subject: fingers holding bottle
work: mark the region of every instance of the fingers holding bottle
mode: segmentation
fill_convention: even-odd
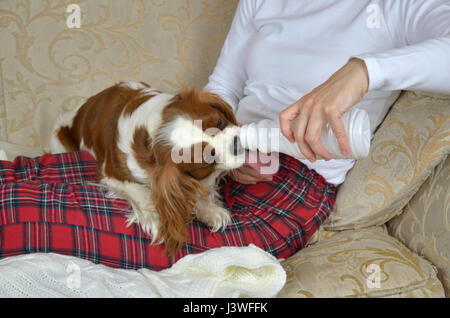
[[[364,61],[357,59],[351,59],[325,82],[304,96],[284,110],[279,114],[281,133],[291,142],[296,142],[301,152],[309,161],[314,162],[318,156],[326,160],[331,160],[330,153],[325,149],[320,140],[321,133],[324,126],[328,123],[330,126],[337,140],[342,155],[347,156],[350,151],[349,143],[342,120],[342,115],[361,100],[367,91],[369,84],[369,79],[366,67]]]

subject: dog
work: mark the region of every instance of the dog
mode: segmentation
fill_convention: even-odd
[[[223,207],[217,191],[217,181],[232,170],[241,167],[244,162],[245,153],[239,142],[239,126],[230,106],[216,94],[192,88],[183,89],[177,94],[163,93],[142,82],[120,82],[91,97],[77,109],[61,115],[52,132],[51,153],[86,151],[95,157],[97,162],[97,181],[128,199],[133,208],[128,217],[127,224],[138,223],[152,238],[152,244],[164,242],[167,253],[174,253],[182,247],[188,236],[187,224],[195,218],[207,225],[213,232],[225,228],[231,221],[229,212]]]

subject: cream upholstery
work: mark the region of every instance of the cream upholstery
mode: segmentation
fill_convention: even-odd
[[[339,189],[334,210],[325,227],[329,230],[337,230],[366,227],[383,224],[399,213],[425,180],[450,151],[450,96],[445,96],[407,92],[402,94],[388,114],[372,140],[370,153],[368,157],[357,161],[354,167],[348,174],[344,183]]]
[[[438,270],[438,277],[443,283],[446,290],[447,297],[450,297],[450,190],[450,155],[446,160],[442,161],[429,178],[423,184],[418,192],[413,199],[409,201],[402,214],[388,222],[388,226],[389,232],[396,236],[414,252],[424,256],[434,264]]]
[[[2,0],[0,4],[0,33],[0,147],[5,149],[10,159],[19,154],[36,156],[49,144],[49,132],[60,111],[75,108],[87,97],[120,80],[146,81],[154,87],[167,92],[175,92],[185,85],[203,86],[213,69],[233,16],[238,0],[135,0],[131,1],[63,0],[58,1],[36,0]],[[359,161],[350,172],[346,181],[340,188],[336,206],[327,224],[310,240],[310,245],[283,263],[289,274],[289,280],[279,296],[288,297],[311,296],[318,297],[347,296],[390,297],[439,297],[444,295],[441,283],[436,277],[433,265],[407,248],[419,253],[436,265],[439,271],[438,277],[448,289],[448,244],[449,226],[448,182],[444,176],[448,174],[448,165],[440,165],[450,150],[450,96],[407,92],[401,96],[374,137],[370,157]],[[370,262],[378,264],[383,268],[380,289],[369,289],[365,283],[366,269]],[[71,29],[66,26],[66,8],[71,3],[79,4],[81,11],[81,29]],[[390,233],[400,238],[404,245],[376,225],[382,225],[398,214],[389,224]]]
[[[287,282],[278,297],[443,297],[443,288],[441,283],[436,277],[435,268],[427,261],[413,253],[396,239],[390,236],[381,228],[372,227],[364,229],[343,231],[329,238],[300,251],[282,263],[287,273]],[[371,264],[379,267],[372,270]],[[379,286],[376,285],[379,278]]]
[[[4,96],[3,81],[0,81],[0,140],[5,140],[7,139],[7,135],[6,116],[6,111],[5,107]],[[1,63],[0,65],[0,75],[2,74]]]

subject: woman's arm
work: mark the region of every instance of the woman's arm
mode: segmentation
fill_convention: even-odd
[[[417,90],[450,93],[450,0],[428,0],[426,1],[387,1],[383,13],[389,31],[395,42],[401,45],[397,48],[382,52],[376,52],[354,56],[365,61],[369,76],[369,90],[383,90],[387,91],[402,90]]]
[[[328,122],[332,128],[340,146],[343,155],[349,154],[349,143],[340,117],[362,99],[368,90],[386,90],[390,91],[408,89],[450,93],[450,0],[428,0],[426,1],[387,1],[383,11],[386,23],[395,42],[400,44],[398,48],[382,52],[357,55],[352,57],[347,64],[335,73],[324,83],[316,88],[280,113],[281,130],[284,136],[293,142],[296,141],[301,151],[309,161],[314,162],[317,155],[327,160],[331,157],[320,141],[321,128]],[[290,128],[291,120],[300,115],[302,119],[298,121],[297,127]]]
[[[249,43],[256,33],[256,30],[253,24],[253,19],[255,7],[255,0],[241,0],[238,5],[228,34],[223,46],[213,73],[209,77],[208,82],[204,89],[215,93],[222,97],[232,108],[236,113],[239,101],[243,98],[245,83],[247,79],[246,64],[246,59]]]

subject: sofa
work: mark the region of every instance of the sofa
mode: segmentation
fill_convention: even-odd
[[[3,0],[0,4],[0,144],[10,160],[17,155],[38,156],[49,146],[50,130],[59,113],[73,108],[83,102],[85,98],[118,81],[145,81],[160,90],[173,93],[187,85],[203,87],[212,71],[232,20],[238,0],[137,0],[131,1],[107,0]],[[306,247],[281,263],[287,274],[287,282],[278,297],[450,297],[450,96],[421,92],[402,92],[376,132],[368,157],[357,161],[338,191],[335,206],[329,218],[315,234]],[[76,19],[77,7],[80,14],[79,25]]]

